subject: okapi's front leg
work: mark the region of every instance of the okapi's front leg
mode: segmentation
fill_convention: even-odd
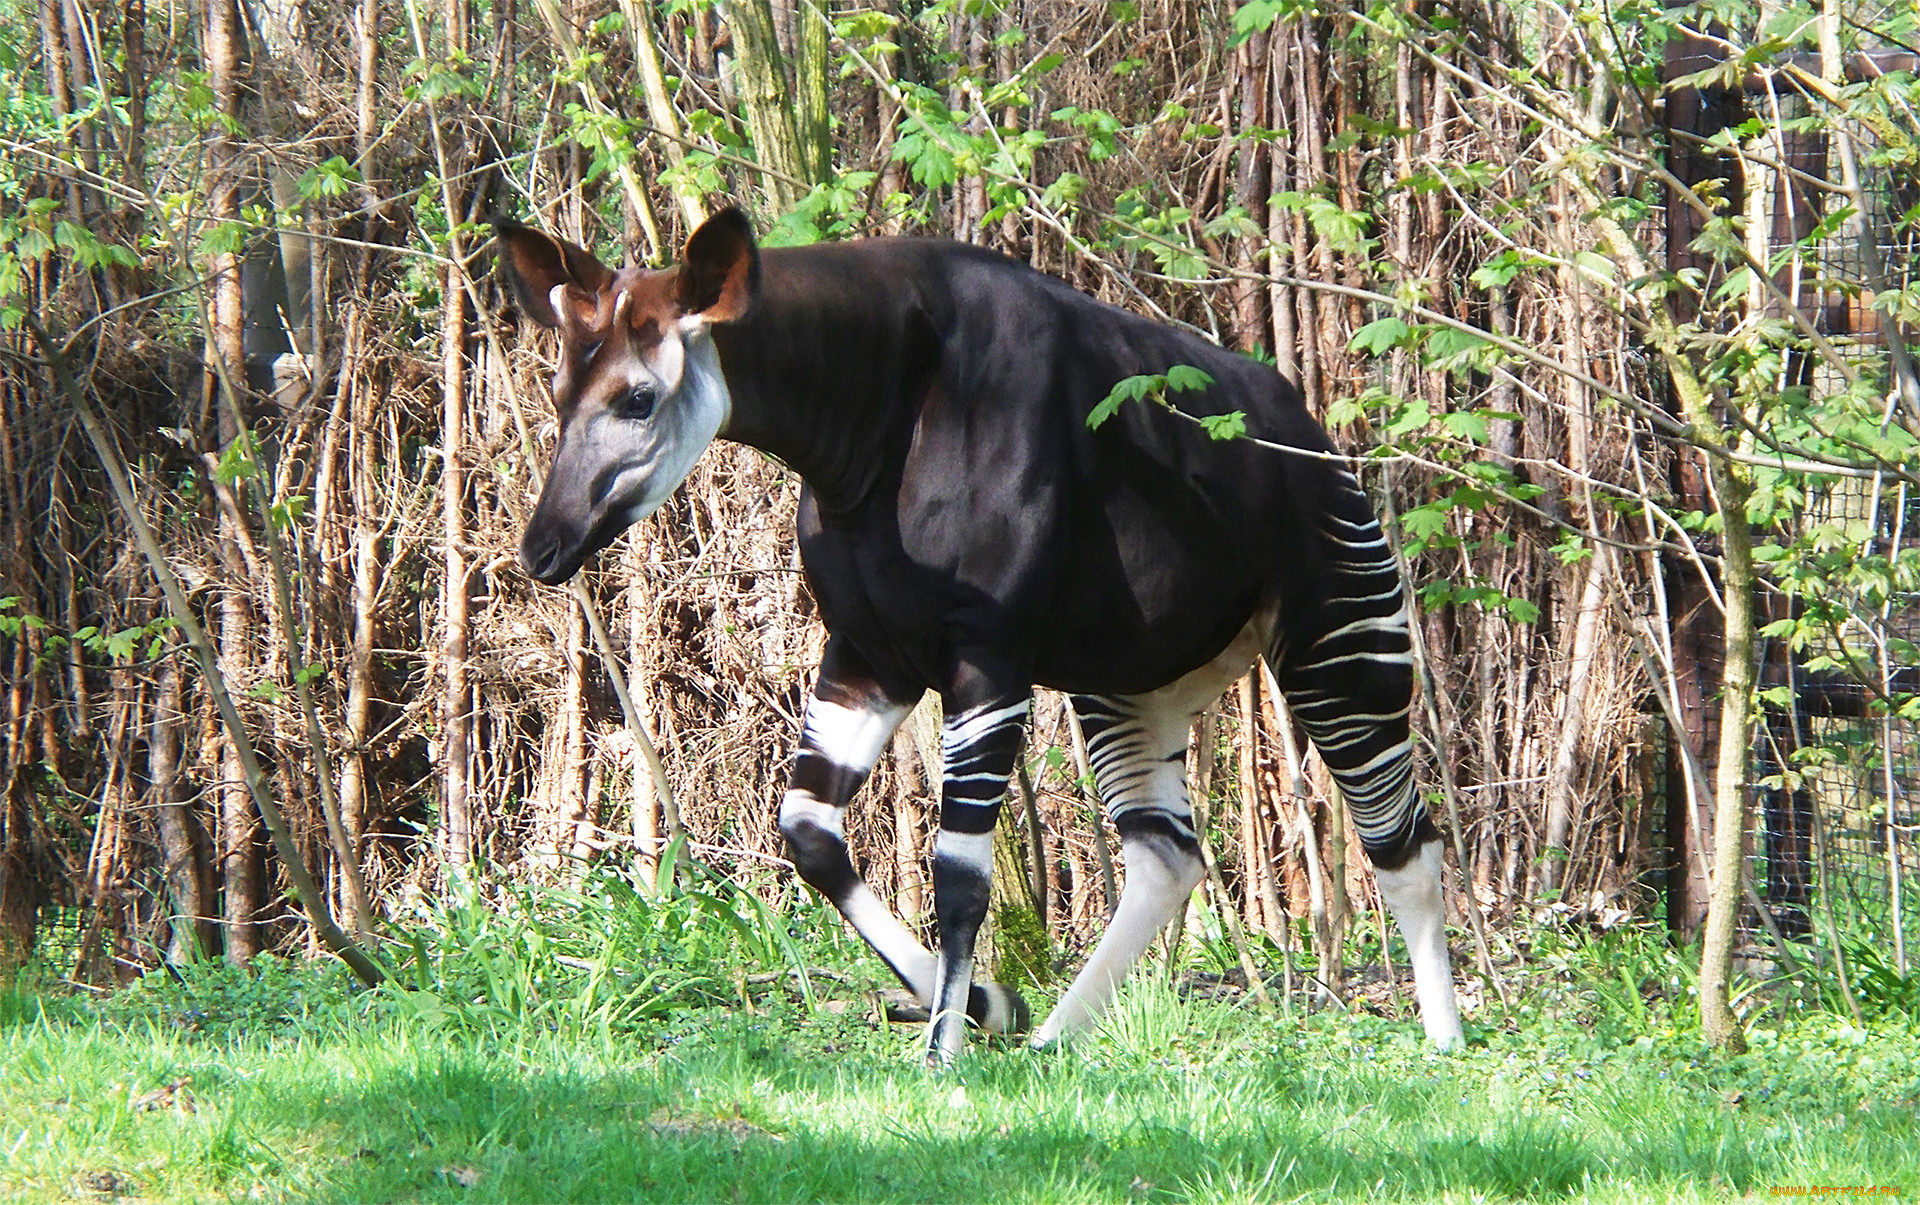
[[[844,835],[844,811],[913,704],[890,697],[858,657],[839,640],[828,641],[814,694],[807,706],[800,745],[779,816],[779,825],[798,874],[832,903],[920,1001],[927,1002],[933,992],[934,958],[872,891],[852,865]]]
[[[913,704],[889,696],[859,657],[840,641],[829,640],[816,688],[807,708],[800,747],[778,821],[790,855],[801,878],[830,900],[922,1005],[931,1006],[936,984],[937,960],[873,892],[853,867],[844,836],[844,811]],[[963,994],[967,1015],[989,1029],[1013,1029],[1014,1012],[1003,989],[984,983]],[[1024,1004],[1017,1009],[1024,1028]]]
[[[939,830],[935,842],[932,874],[939,931],[939,962],[928,1037],[928,1061],[932,1066],[951,1062],[963,1045],[967,1018],[997,1032],[1024,1032],[1030,1020],[1026,1004],[1016,992],[997,985],[972,983],[972,965],[977,933],[987,914],[991,886],[993,833],[1022,736],[1031,690],[1023,685],[1021,692],[976,690],[942,697],[946,712],[942,734],[944,768]]]

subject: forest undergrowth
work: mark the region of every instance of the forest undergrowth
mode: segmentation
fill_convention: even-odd
[[[1710,1053],[1690,1000],[1693,962],[1658,935],[1630,928],[1599,935],[1536,929],[1527,961],[1504,968],[1505,1006],[1490,992],[1470,1015],[1466,1050],[1443,1056],[1424,1045],[1405,985],[1390,988],[1374,963],[1375,993],[1283,1016],[1233,989],[1204,922],[1139,972],[1106,1022],[1061,1052],[977,1041],[951,1072],[930,1076],[921,1063],[922,1025],[884,1020],[887,973],[815,901],[768,908],[761,893],[692,872],[657,894],[602,868],[569,889],[537,892],[478,883],[416,910],[384,986],[366,991],[340,965],[263,957],[244,969],[210,961],[157,973],[116,994],[84,995],[28,973],[0,1002],[0,1195],[10,1200],[1180,1200],[1377,1199],[1429,1201],[1731,1199],[1828,1185],[1913,1193],[1912,1119],[1920,1102],[1920,1018],[1899,995],[1872,997],[1858,1022],[1779,981],[1740,992],[1750,1052]]]

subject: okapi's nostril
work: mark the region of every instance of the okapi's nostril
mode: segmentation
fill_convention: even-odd
[[[551,585],[556,580],[553,573],[560,558],[560,541],[549,533],[529,529],[523,537],[520,550],[520,561],[530,577]]]

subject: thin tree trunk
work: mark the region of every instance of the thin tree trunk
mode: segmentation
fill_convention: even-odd
[[[830,30],[826,15],[832,0],[806,0],[799,7],[798,19],[800,27],[794,70],[796,90],[796,132],[798,136],[803,178],[811,184],[824,183],[831,176],[833,149],[829,103],[829,68],[831,63]]]
[[[657,885],[663,800],[656,781],[652,760],[635,732],[630,766],[632,777],[632,827],[642,879],[650,889]],[[644,565],[646,543],[637,531],[629,540],[626,571],[631,583],[627,592],[627,680],[632,688],[645,682],[646,617],[650,611],[647,588],[648,580]],[[633,689],[630,698],[637,723],[650,732],[658,730],[652,712],[651,695],[643,689]]]
[[[465,404],[465,301],[461,269],[461,241],[457,232],[449,235],[442,324],[442,431],[443,581],[442,707],[443,855],[450,866],[465,867],[474,857],[475,838],[471,802],[470,743],[473,723],[468,676],[469,611],[464,452]]]
[[[734,34],[740,95],[759,162],[766,170],[761,175],[761,184],[771,208],[777,213],[790,209],[799,198],[808,176],[807,157],[803,151],[786,82],[784,59],[779,48],[773,16],[768,0],[725,0],[725,12]]]
[[[168,948],[169,961],[177,963],[199,960],[215,950],[212,914],[211,868],[198,824],[180,789],[181,730],[184,717],[180,673],[171,659],[163,664],[149,730],[149,773],[164,876],[172,909]]]
[[[1303,375],[1298,341],[1297,302],[1292,288],[1275,280],[1268,286],[1270,311],[1273,325],[1273,349],[1277,368],[1282,376],[1299,384]],[[1289,110],[1289,76],[1286,65],[1288,23],[1276,21],[1269,34],[1268,113],[1283,121]],[[1267,272],[1276,276],[1281,274],[1281,252],[1288,252],[1286,267],[1289,274],[1296,270],[1292,255],[1292,216],[1285,206],[1269,203],[1266,213],[1268,248]],[[1288,159],[1293,140],[1275,137],[1269,144],[1267,162],[1267,190],[1269,197],[1291,188]]]
[[[237,743],[231,738],[222,740],[218,792],[220,803],[220,856],[225,932],[224,949],[228,962],[245,966],[261,949],[257,920],[264,907],[261,860],[256,845],[256,817]],[[227,663],[221,670],[230,680],[244,672],[251,643],[252,625],[245,598],[231,588],[223,595],[220,606],[220,649]]]
[[[1586,704],[1604,595],[1605,575],[1600,555],[1592,552],[1587,559],[1587,569],[1575,623],[1569,676],[1564,696],[1553,760],[1549,767],[1545,789],[1545,828],[1542,888],[1546,893],[1558,893],[1564,886],[1569,839],[1574,813],[1574,781],[1578,751],[1587,726]]]
[[[261,949],[256,920],[264,906],[261,859],[256,848],[256,814],[237,737],[230,733],[222,743],[217,794],[220,810],[219,862],[223,892],[224,950],[228,962],[243,966]],[[241,164],[232,130],[240,118],[241,38],[234,0],[206,0],[206,60],[216,108],[223,120],[212,123],[207,143],[209,212],[214,222],[229,223],[238,220]],[[202,429],[210,417],[221,447],[239,435],[230,415],[245,409],[246,399],[234,399],[236,405],[215,407],[219,392],[245,381],[241,255],[223,250],[210,257],[212,312]],[[250,663],[252,632],[249,573],[235,571],[245,564],[240,532],[226,505],[219,522],[230,579],[219,603],[221,674],[231,681]]]
[[[559,720],[564,735],[560,755],[559,778],[554,799],[556,826],[555,847],[566,858],[581,864],[593,854],[588,800],[586,794],[585,685],[584,680],[586,627],[583,608],[576,602],[569,603],[563,650],[566,663],[566,675]]]
[[[895,907],[904,922],[911,928],[918,925],[924,913],[924,872],[920,838],[920,799],[926,797],[927,788],[911,735],[904,725],[895,732],[892,741],[895,792],[893,801],[894,833]]]
[[[1748,812],[1747,785],[1754,682],[1753,652],[1755,575],[1745,509],[1750,488],[1744,474],[1717,457],[1711,463],[1723,520],[1723,588],[1726,610],[1726,651],[1722,687],[1720,736],[1715,779],[1713,870],[1703,942],[1700,987],[1702,1025],[1707,1042],[1738,1052],[1745,1048],[1744,1033],[1731,1007],[1732,952],[1743,894],[1741,888]]]
[[[1254,672],[1250,672],[1242,678],[1238,688],[1239,718],[1239,782],[1241,801],[1240,832],[1242,851],[1242,872],[1246,914],[1250,925],[1271,936],[1276,935],[1283,922],[1272,887],[1271,860],[1263,827],[1257,768],[1258,753],[1257,684]]]
[[[619,0],[634,43],[636,63],[640,71],[643,95],[650,122],[660,131],[662,149],[670,165],[676,169],[684,169],[686,159],[682,128],[678,114],[667,91],[651,19],[652,5],[643,6],[638,0]],[[676,174],[673,189],[689,231],[699,226],[708,214],[705,199],[693,182],[683,174]]]
[[[1269,38],[1256,36],[1243,42],[1235,51],[1240,132],[1234,199],[1257,231],[1265,228],[1269,175],[1265,142],[1255,136],[1254,131],[1267,125],[1266,112],[1269,71],[1267,56]],[[1267,329],[1265,291],[1254,274],[1260,266],[1256,261],[1260,238],[1252,234],[1235,236],[1235,264],[1245,274],[1233,281],[1236,341],[1242,351],[1258,348]]]

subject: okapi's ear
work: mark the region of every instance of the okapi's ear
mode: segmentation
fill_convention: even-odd
[[[579,316],[588,320],[597,308],[597,295],[612,281],[613,273],[585,249],[539,230],[505,219],[494,219],[495,234],[503,250],[499,260],[521,310],[541,326],[551,328],[561,326],[564,316],[555,310],[555,289],[565,285],[569,295],[578,289]]]
[[[689,237],[676,282],[676,301],[683,314],[712,322],[728,322],[742,317],[749,309],[759,284],[759,257],[749,219],[737,208],[727,208],[708,219]]]

